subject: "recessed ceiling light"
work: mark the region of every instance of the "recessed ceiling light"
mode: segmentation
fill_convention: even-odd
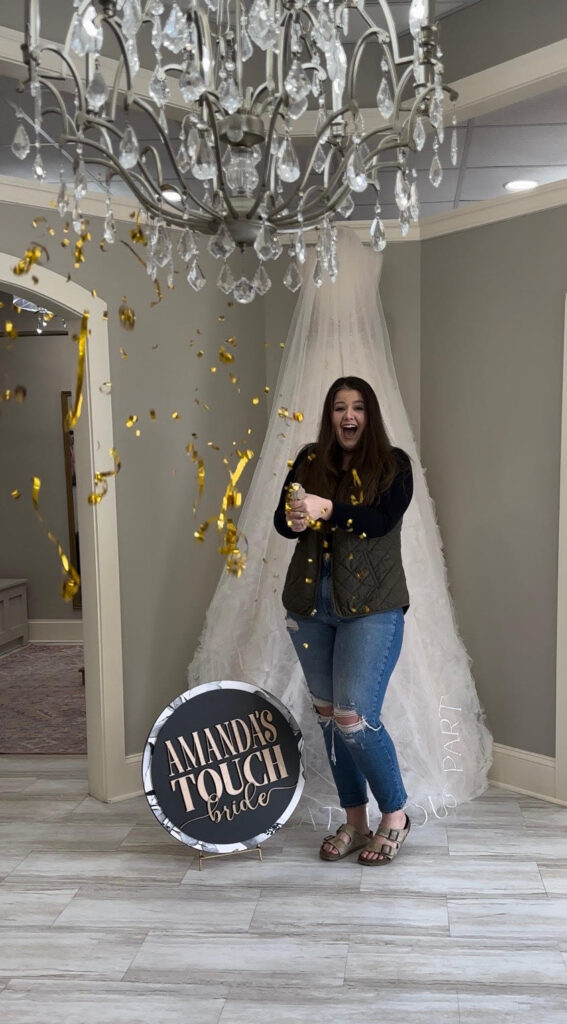
[[[161,189],[161,193],[164,199],[170,202],[175,203],[181,203],[181,196],[177,189],[172,186],[166,186]]]
[[[534,189],[539,186],[539,182],[532,180],[521,180],[519,179],[510,181],[504,184],[504,188],[509,192],[513,193],[527,191]]]

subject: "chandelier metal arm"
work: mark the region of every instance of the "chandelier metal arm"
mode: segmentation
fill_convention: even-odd
[[[281,94],[285,88],[284,82],[285,78],[284,69],[284,61],[289,53],[289,38],[291,33],[291,29],[294,19],[293,12],[289,11],[285,16],[280,33],[280,40],[277,65],[277,76],[278,90]]]
[[[42,83],[54,98],[57,104],[57,108],[44,108],[43,112],[43,116],[53,113],[60,116],[66,131],[69,132],[73,127],[73,121],[67,110],[59,90],[54,86],[50,80],[42,79]]]
[[[209,126],[214,138],[214,154],[217,167],[218,178],[223,183],[223,196],[230,216],[235,220],[239,219],[238,213],[231,201],[226,185],[224,171],[221,160],[220,151],[220,141],[216,119],[215,120],[213,107],[208,92],[202,96],[204,106],[206,106],[209,117]],[[211,215],[216,216],[215,211],[199,203],[204,209],[210,209]]]
[[[273,163],[271,155],[271,145],[279,110],[284,101],[283,96],[280,95],[276,101],[272,112],[266,138],[265,151],[263,157],[260,175],[260,187],[253,204],[247,215],[248,219],[253,218],[262,200],[263,193],[267,186],[267,178],[270,168]]]
[[[372,26],[366,30],[357,42],[354,49],[347,78],[346,87],[347,95],[353,98],[360,62],[368,42],[375,36],[381,46],[389,66],[389,70],[395,90],[398,88],[398,83],[395,63],[392,61],[391,56],[381,36],[383,34],[379,28]]]
[[[85,94],[82,85],[72,61],[63,53],[54,46],[46,46],[41,48],[40,53],[51,52],[61,59],[68,68],[74,83],[79,102],[79,108],[82,112],[86,112]],[[44,81],[44,73],[41,71],[41,80]],[[37,64],[39,69],[39,58]],[[31,72],[31,65],[30,67],[30,74]]]
[[[125,103],[126,109],[130,107],[132,101],[133,91],[133,83],[126,49],[123,37],[119,29],[114,16],[105,16],[103,19],[111,30],[118,44],[121,54],[117,67],[114,79],[110,112],[110,116],[114,118],[116,111],[116,104],[119,88],[120,78],[124,72],[126,83]]]

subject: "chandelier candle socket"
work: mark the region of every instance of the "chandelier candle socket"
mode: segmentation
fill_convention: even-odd
[[[103,239],[113,243],[112,192],[121,178],[137,203],[148,238],[147,274],[154,283],[159,269],[172,282],[176,257],[181,256],[190,286],[199,291],[206,283],[199,265],[199,235],[210,236],[209,249],[223,264],[216,280],[221,291],[246,304],[271,287],[263,262],[278,259],[287,240],[290,259],[283,281],[292,292],[301,287],[306,230],[317,229],[317,282],[339,274],[334,223],[354,212],[356,195],[371,192],[376,203],[383,171],[397,171],[396,197],[402,234],[418,216],[417,187],[413,188],[411,158],[430,138],[433,146],[430,180],[437,188],[444,176],[439,153],[448,114],[446,97],[454,102],[458,95],[444,83],[434,0],[412,0],[408,13],[413,52],[402,57],[394,19],[387,0],[367,7],[362,0],[178,0],[75,0],[65,42],[43,45],[40,26],[41,0],[26,0],[23,57],[28,74],[17,115],[12,151],[20,161],[30,157],[35,178],[41,182],[46,176],[39,143],[43,133],[73,160],[74,182],[61,188],[57,204],[63,216],[68,208],[81,234],[81,204],[93,169],[104,178],[109,201]],[[251,280],[240,275],[233,252],[254,246],[261,263]],[[380,251],[386,239],[379,216],[370,230],[371,247]],[[375,109],[362,109],[361,88],[368,94],[370,69]],[[53,50],[61,57],[65,89],[53,73]],[[450,157],[454,166],[458,159],[456,132],[452,129]],[[145,85],[140,78],[140,54],[144,55]]]

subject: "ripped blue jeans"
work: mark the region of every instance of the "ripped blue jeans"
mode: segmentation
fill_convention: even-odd
[[[323,563],[315,616],[305,617],[288,614],[286,624],[304,674],[323,732],[325,744],[341,805],[344,809],[368,803],[367,783],[383,814],[403,809],[407,800],[393,741],[379,718],[390,677],[399,656],[403,640],[404,618],[402,608],[356,618],[341,618],[334,612],[331,597],[330,565]]]

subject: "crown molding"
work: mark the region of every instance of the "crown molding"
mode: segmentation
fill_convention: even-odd
[[[567,205],[567,179],[542,186],[524,195],[510,195],[491,200],[472,203],[422,220],[418,225],[412,224],[406,237],[401,236],[398,220],[384,220],[387,244],[404,244],[422,241]],[[30,207],[36,210],[55,210],[58,184],[39,185],[34,181],[0,175],[0,203]],[[106,212],[105,195],[101,192],[88,194],[80,204],[86,216],[104,218]],[[115,220],[121,222],[130,222],[132,213],[136,208],[136,202],[114,197],[112,203]],[[370,221],[343,221],[363,242],[368,243]],[[309,245],[316,239],[316,232],[312,230],[305,234]]]
[[[541,186],[525,195],[507,195],[491,200],[475,202],[425,219],[419,224],[419,239],[425,240],[511,219],[567,205],[567,179]]]

